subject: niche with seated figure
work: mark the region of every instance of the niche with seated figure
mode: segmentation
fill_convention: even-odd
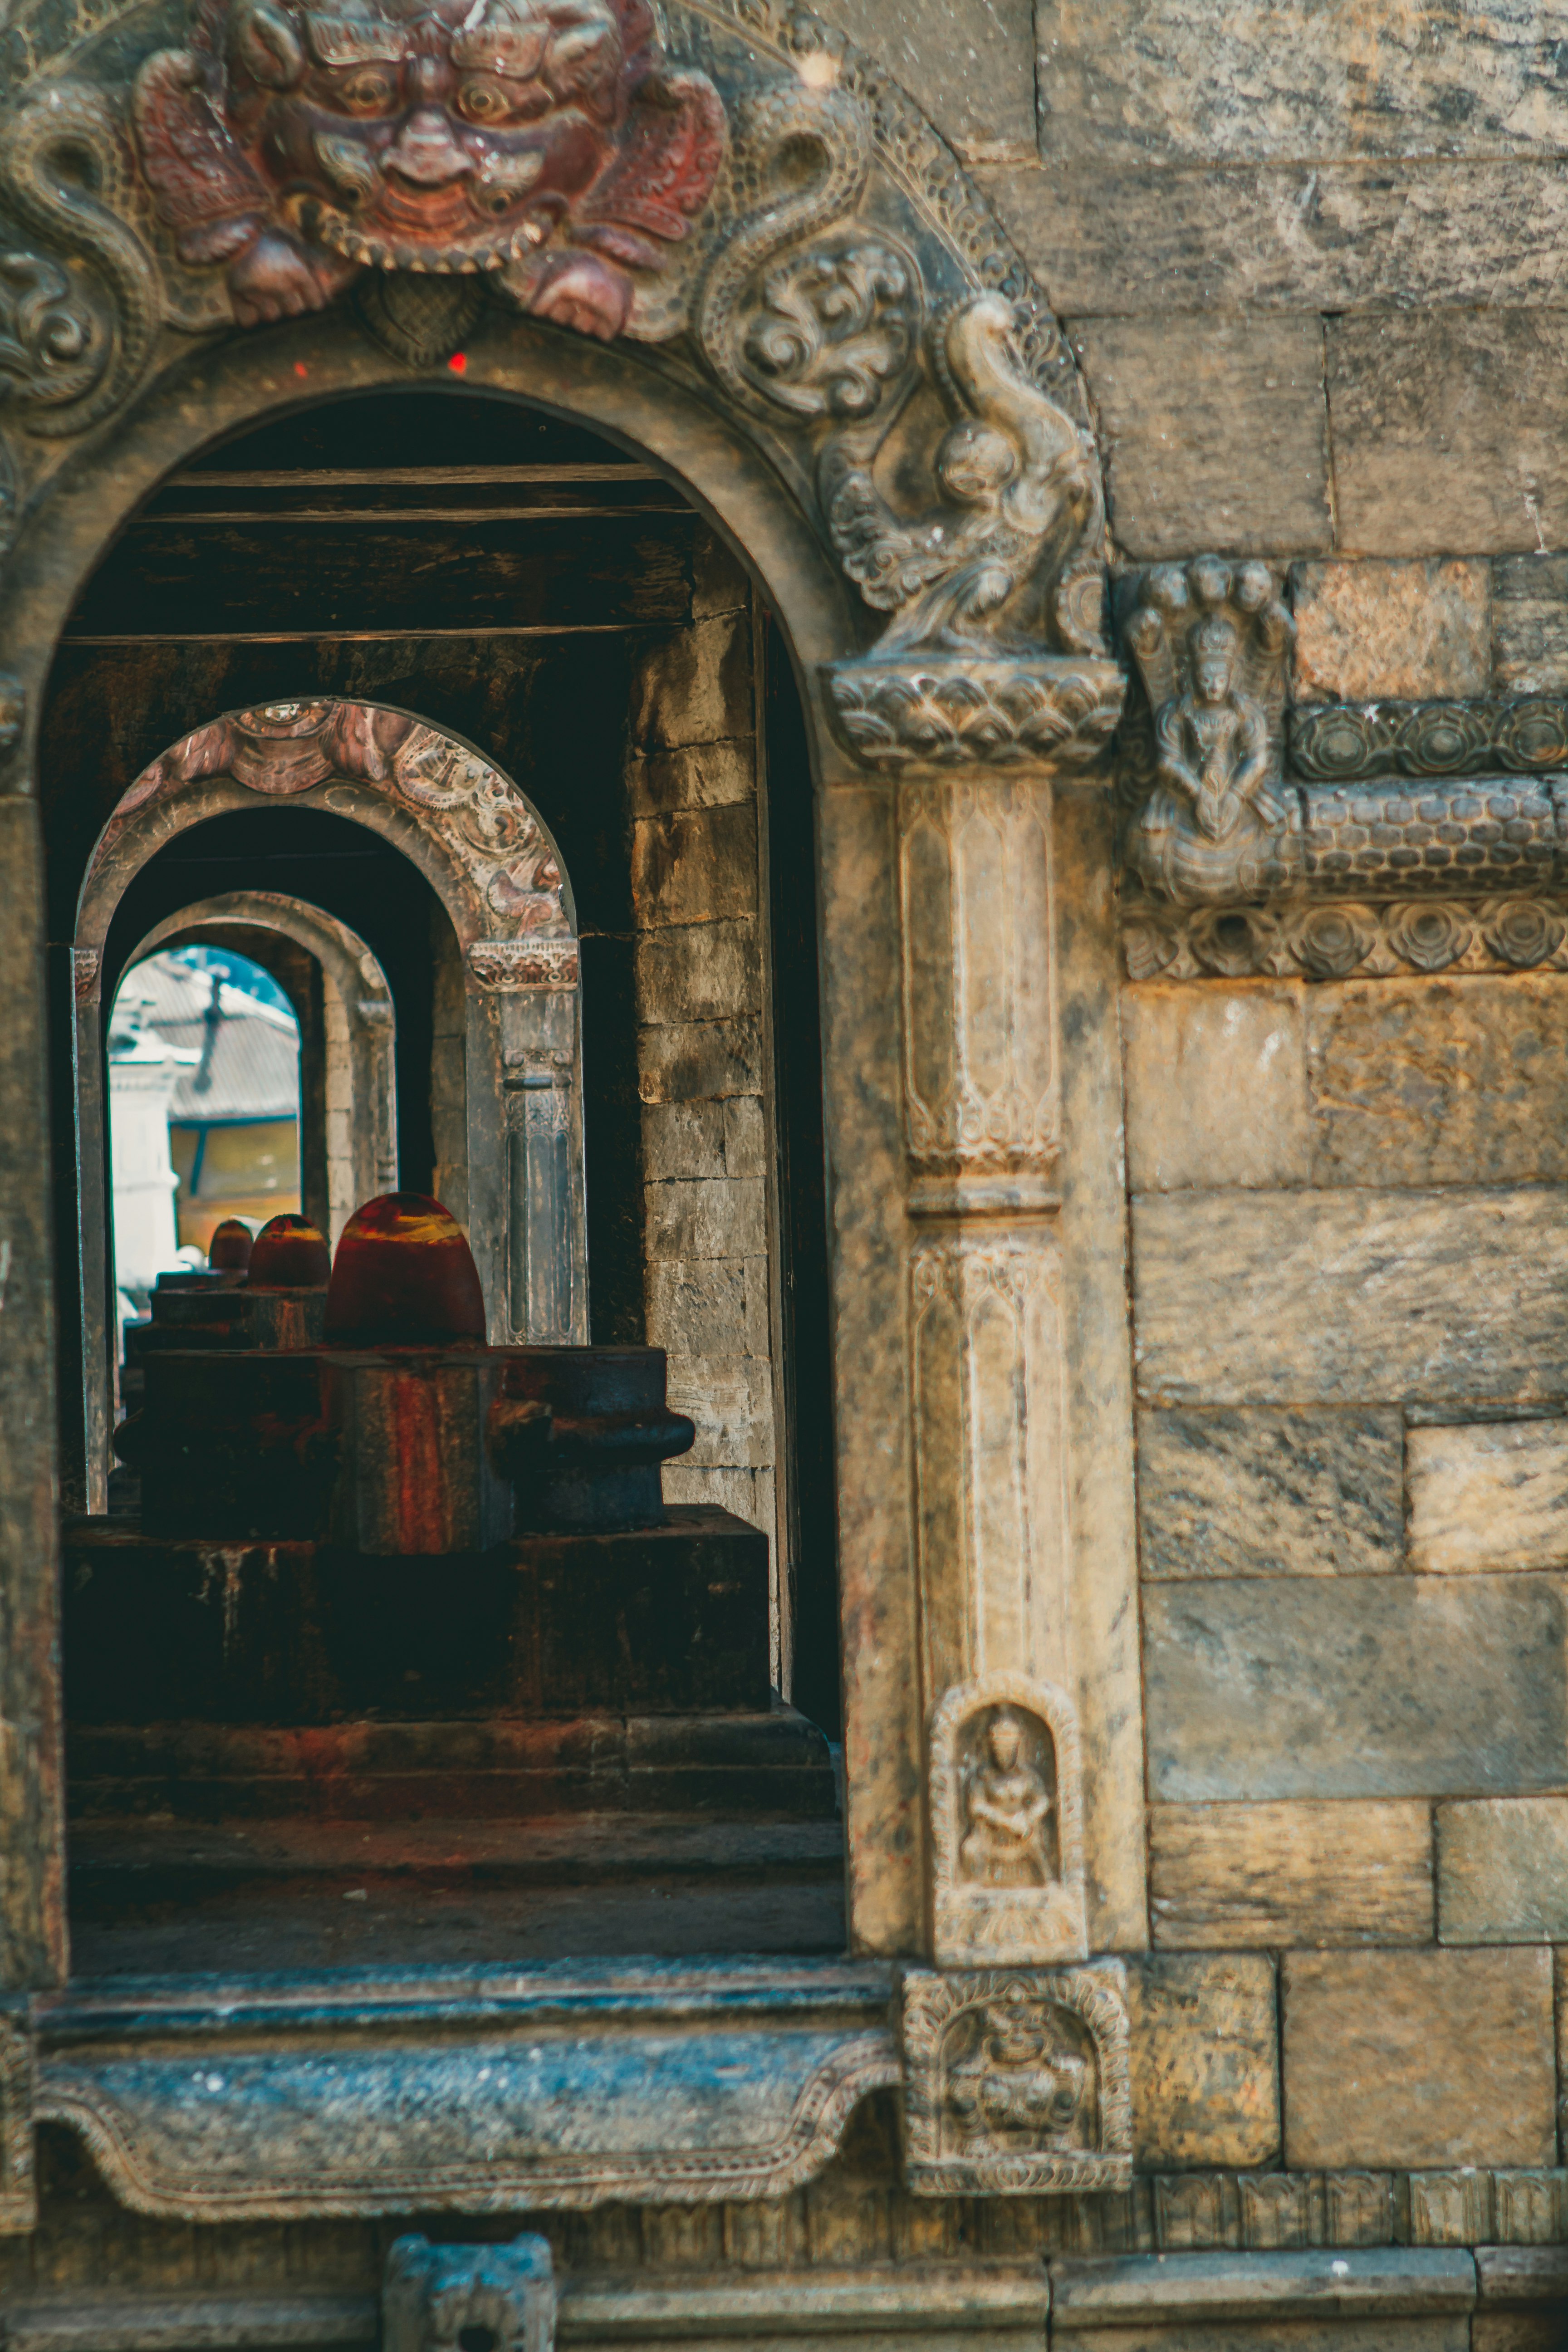
[[[81,1971],[730,1948],[836,1949],[842,1940],[841,1843],[833,1759],[837,1674],[810,785],[789,668],[740,568],[656,472],[585,433],[451,388],[302,413],[210,454],[162,489],[86,588],[58,658],[45,728],[44,797],[59,971],[58,1154],[73,1179],[59,1238],[68,1516],[64,1646],[73,1941]],[[253,955],[301,1005],[300,1206],[297,1224],[155,1287],[136,1397],[116,1399],[105,1008],[138,958],[196,944]],[[409,1269],[437,1265],[445,1305],[427,1314]],[[464,463],[429,462],[461,423]],[[353,1306],[356,1263],[383,1269]]]

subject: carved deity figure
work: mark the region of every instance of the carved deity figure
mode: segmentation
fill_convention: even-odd
[[[1130,847],[1131,863],[1148,885],[1183,904],[1247,896],[1285,877],[1300,860],[1300,842],[1281,783],[1271,716],[1282,699],[1284,659],[1294,631],[1265,566],[1248,563],[1236,572],[1210,556],[1185,568],[1163,567],[1149,578],[1128,633],[1153,710],[1155,783],[1136,824]]]
[[[503,273],[508,293],[531,312],[608,341],[626,327],[639,275],[656,272],[707,202],[723,154],[724,118],[719,96],[704,75],[665,71],[647,0],[199,0],[187,47],[153,55],[138,75],[133,112],[142,163],[187,263],[226,263],[230,300],[241,325],[321,309],[363,268],[441,274]]]
[[[1003,2150],[1062,2153],[1091,2144],[1091,2120],[1088,2112],[1094,2068],[1069,2021],[1053,2003],[1027,1999],[1022,1985],[1013,1984],[1003,1999],[986,2004],[967,2053],[951,2066],[946,2084],[946,2106],[962,2141],[971,2148],[987,2146]]]
[[[966,1829],[959,1848],[959,1874],[962,1880],[1001,1887],[1026,1887],[1045,1885],[1053,1874],[1047,1849],[1047,1832],[1054,1805],[1042,1778],[1023,1756],[1023,1727],[1012,1708],[1003,1707],[992,1717],[984,1736],[984,1761],[965,1794]]]

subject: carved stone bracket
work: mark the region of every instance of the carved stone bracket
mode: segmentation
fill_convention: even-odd
[[[1125,1974],[1120,1962],[1058,1971],[994,1969],[951,1976],[910,1970],[903,1982],[903,2042],[905,2064],[906,2176],[911,2190],[925,2195],[1037,2194],[1125,2188],[1131,2181],[1131,2136]]]
[[[383,2286],[383,2352],[468,2352],[481,2341],[489,2352],[554,2352],[556,2300],[550,2242],[537,2234],[522,2234],[505,2244],[434,2244],[419,2234],[396,2239],[388,2254]]]
[[[1087,1957],[1082,1855],[1081,1776],[1076,1712],[1066,1692],[1005,1670],[948,1690],[934,1714],[930,1739],[932,1869],[932,1949],[941,1966],[980,1966]]]
[[[1121,714],[1126,682],[1110,661],[1066,657],[994,659],[932,653],[914,658],[879,657],[828,666],[825,672],[829,716],[839,740],[867,766],[889,772],[921,765],[942,768],[969,764],[1057,763],[1074,768],[1091,760],[1110,738]]]

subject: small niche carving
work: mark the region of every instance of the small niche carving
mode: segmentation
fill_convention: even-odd
[[[932,1717],[933,1951],[942,1964],[1010,1963],[1084,1957],[1087,1948],[1083,1897],[1079,1751],[1075,1714],[1064,1692],[1016,1675],[997,1675],[950,1690]]]

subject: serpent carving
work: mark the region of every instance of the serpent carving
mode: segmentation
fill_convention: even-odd
[[[135,232],[119,216],[133,205],[130,158],[104,94],[81,83],[56,82],[0,127],[0,190],[23,220],[49,242],[84,258],[104,281],[111,298],[112,321],[106,321],[47,256],[14,252],[0,257],[0,276],[9,295],[9,352],[0,343],[0,365],[30,407],[25,424],[33,434],[54,436],[82,432],[118,406],[141,377],[152,354],[161,316],[159,283],[153,262]],[[62,167],[71,155],[88,157],[94,184],[83,185]]]

